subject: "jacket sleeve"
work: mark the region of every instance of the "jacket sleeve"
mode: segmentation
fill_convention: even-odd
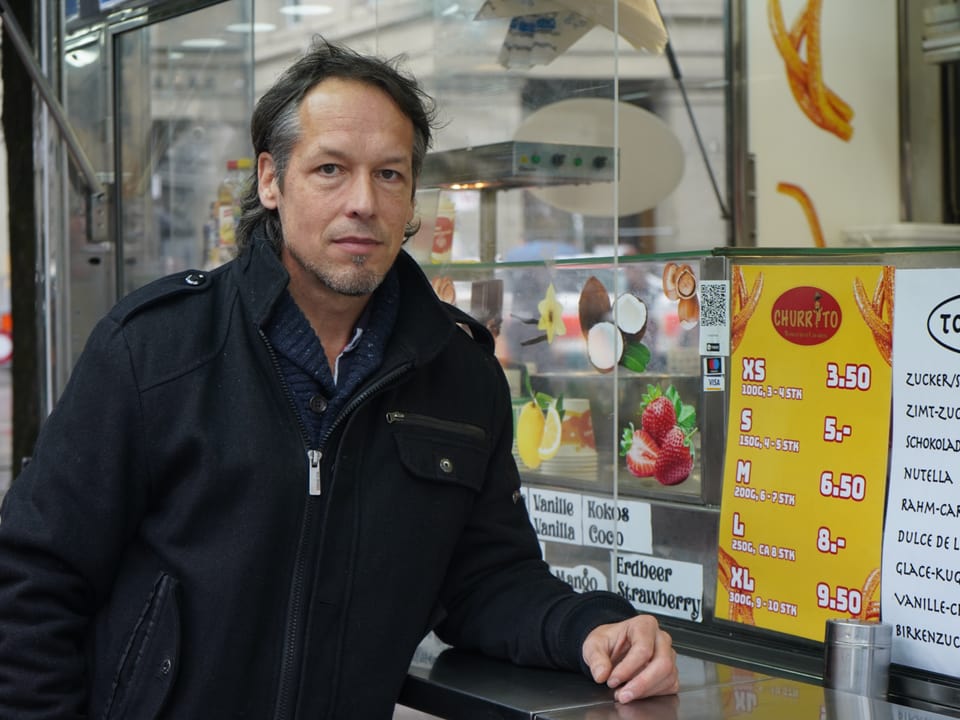
[[[446,616],[435,632],[445,642],[525,665],[588,671],[582,660],[582,645],[589,632],[598,625],[633,617],[637,613],[626,599],[609,592],[578,593],[553,574],[541,557],[540,546],[520,493],[520,476],[512,454],[512,413],[508,404],[509,392],[500,370],[498,386],[495,391],[494,448],[487,479],[462,535],[449,570],[442,600]]]
[[[0,717],[40,720],[83,718],[88,697],[84,645],[94,613],[108,595],[126,540],[131,536],[145,502],[142,423],[135,379],[121,329],[107,318],[95,328],[59,402],[42,427],[32,458],[10,487],[0,511]]]

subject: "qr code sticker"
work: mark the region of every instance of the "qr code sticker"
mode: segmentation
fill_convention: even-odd
[[[729,312],[728,285],[725,281],[714,282],[704,281],[700,283],[701,303],[701,310],[700,323],[702,327],[722,327],[726,325]]]
[[[730,309],[729,282],[725,280],[701,280],[698,286],[700,295],[700,349],[701,355],[730,355],[730,330],[729,325]]]

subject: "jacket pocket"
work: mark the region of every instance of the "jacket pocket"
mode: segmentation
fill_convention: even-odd
[[[125,718],[148,720],[158,717],[165,703],[174,682],[178,667],[180,640],[180,614],[178,596],[179,581],[163,572],[157,579],[141,613],[133,628],[120,660],[102,718],[106,720]]]
[[[460,485],[478,492],[482,487],[490,454],[486,432],[478,426],[435,418],[428,416],[395,411],[387,414],[387,421],[396,427],[394,437],[400,461],[408,472],[419,478]]]

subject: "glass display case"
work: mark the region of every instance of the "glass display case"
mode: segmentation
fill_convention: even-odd
[[[60,185],[53,165],[49,169],[55,193],[66,192],[75,211],[62,218],[64,233],[50,233],[48,262],[70,271],[51,282],[54,306],[69,308],[69,331],[54,341],[51,398],[56,397],[93,323],[119,296],[169,271],[215,265],[231,256],[232,196],[252,170],[247,127],[254,100],[316,34],[343,41],[359,50],[398,58],[436,100],[439,124],[434,154],[496,144],[537,143],[607,149],[605,157],[568,158],[573,175],[521,182],[469,158],[473,171],[487,170],[451,192],[452,177],[426,178],[417,204],[425,227],[432,228],[439,209],[457,215],[450,260],[495,262],[583,256],[609,258],[627,254],[702,250],[729,242],[729,221],[712,199],[711,182],[726,164],[723,3],[662,3],[676,49],[673,67],[693,73],[682,87],[662,52],[666,34],[652,1],[622,3],[624,30],[613,32],[616,2],[598,4],[585,15],[569,13],[570,27],[557,27],[540,48],[555,44],[555,51],[530,53],[533,31],[518,35],[510,3],[460,3],[444,0],[338,0],[332,3],[158,1],[65,4],[62,67],[66,109],[75,120],[84,147],[106,189],[105,223],[88,228],[89,201],[81,184]],[[562,151],[544,155],[541,168],[554,169]]]

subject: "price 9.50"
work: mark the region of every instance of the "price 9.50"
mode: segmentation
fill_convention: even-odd
[[[859,589],[838,586],[832,594],[829,584],[819,582],[816,587],[818,607],[824,608],[854,615],[859,615],[862,607],[862,595]]]
[[[865,391],[870,389],[872,381],[872,372],[869,364],[845,364],[842,370],[838,364],[833,362],[828,362],[826,366],[826,388],[849,389]]]

